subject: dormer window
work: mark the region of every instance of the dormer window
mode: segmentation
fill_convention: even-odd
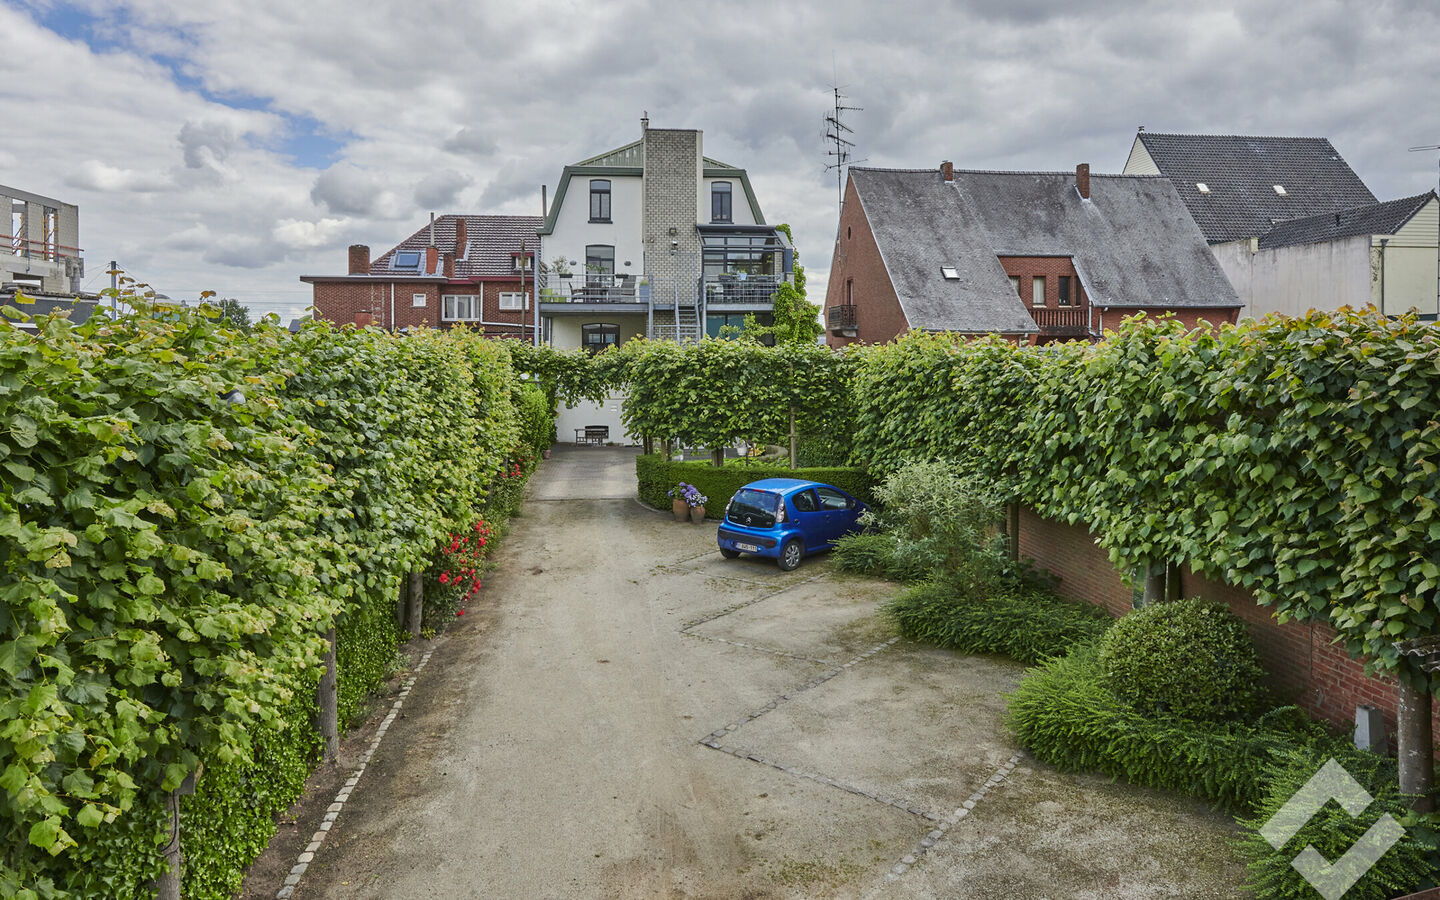
[[[607,179],[595,179],[590,181],[590,222],[596,222],[607,223],[611,222],[611,181]]]
[[[533,258],[533,254],[516,252],[512,254],[512,267],[515,272],[528,271],[531,267],[531,261]]]
[[[421,253],[418,251],[400,251],[395,253],[392,259],[392,268],[399,269],[418,269],[420,262]]]
[[[712,187],[712,222],[719,223],[727,223],[732,221],[732,186],[730,182],[713,182]]]

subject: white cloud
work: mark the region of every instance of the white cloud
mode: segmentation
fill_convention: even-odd
[[[272,233],[276,242],[290,248],[307,250],[317,248],[338,246],[345,241],[344,231],[350,224],[349,220],[337,218],[325,218],[317,221],[285,220],[277,223]]]
[[[415,187],[414,200],[418,206],[436,210],[453,206],[460,191],[471,185],[474,179],[470,176],[451,169],[441,169],[427,176]]]
[[[65,180],[68,186],[81,189],[104,192],[149,193],[168,190],[172,185],[164,176],[116,167],[94,159],[87,159],[81,163],[76,171]]]

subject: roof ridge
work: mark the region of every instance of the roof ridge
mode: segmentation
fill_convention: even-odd
[[[1320,136],[1290,135],[1261,135],[1239,134],[1188,133],[1178,132],[1159,132],[1143,131],[1137,133],[1137,137],[1143,138],[1149,136],[1172,137],[1223,138],[1232,138],[1252,140],[1298,140],[1331,142],[1328,137]]]
[[[1378,209],[1384,207],[1394,207],[1399,208],[1409,205],[1419,206],[1424,204],[1420,203],[1436,195],[1436,189],[1433,188],[1421,194],[1347,207],[1329,212],[1312,214],[1279,221],[1272,226],[1272,230],[1281,226],[1318,219],[1332,219],[1337,216]]]

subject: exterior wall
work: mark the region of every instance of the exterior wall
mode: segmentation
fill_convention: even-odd
[[[643,187],[640,176],[572,175],[563,202],[558,211],[553,233],[542,237],[542,260],[549,265],[559,256],[575,262],[568,268],[577,278],[585,273],[586,246],[591,245],[611,245],[615,247],[615,268],[618,273],[639,275],[644,273],[644,259],[641,232]],[[589,222],[590,180],[607,178],[611,183],[611,223],[593,223]],[[625,266],[626,261],[632,262],[630,268]]]
[[[745,192],[742,180],[738,177],[709,177],[704,179],[699,210],[700,216],[696,221],[703,224],[710,223],[711,199],[711,185],[715,182],[730,182],[732,190],[732,215],[731,224],[744,225],[763,224],[756,221]]]
[[[520,311],[500,311],[499,293],[519,291],[519,280],[487,280],[480,283],[398,282],[376,278],[372,281],[318,281],[313,284],[314,304],[317,318],[343,325],[355,323],[357,314],[368,314],[375,325],[387,329],[425,326],[447,328],[457,323],[441,321],[441,296],[448,294],[473,294],[481,296],[482,323],[468,323],[472,327],[481,327],[488,336],[515,336],[529,333],[533,311],[533,289],[527,282],[526,291],[532,302],[526,311],[522,330]],[[413,306],[413,294],[424,293],[426,298],[424,307]],[[394,292],[394,322],[391,321],[391,288]]]
[[[1339,726],[1353,726],[1356,705],[1369,705],[1382,710],[1393,746],[1396,717],[1396,690],[1393,681],[1365,676],[1363,663],[1350,659],[1342,646],[1335,643],[1336,633],[1324,624],[1281,623],[1247,591],[1201,576],[1187,567],[1181,567],[1181,595],[1225,603],[1248,627],[1267,674],[1270,688],[1278,701],[1295,703],[1320,718]],[[1086,528],[1048,520],[1022,507],[1019,540],[1020,554],[1061,578],[1057,591],[1064,597],[1101,606],[1114,616],[1122,615],[1133,607],[1134,589],[1124,581]],[[1440,724],[1440,709],[1434,719]]]
[[[84,269],[79,242],[78,206],[28,192],[0,185],[0,233],[8,236],[0,245],[0,282],[16,280],[16,276],[39,279],[38,292],[50,294],[78,293]],[[20,235],[11,235],[12,208],[15,204],[23,204],[24,216]],[[46,242],[44,213],[47,208],[55,211],[56,231],[49,247]],[[17,237],[21,241],[20,253],[12,253],[12,240]]]
[[[610,440],[615,443],[638,444],[640,439],[626,432],[620,414],[624,393],[612,393],[600,404],[584,401],[571,406],[561,404],[556,417],[557,439],[561,442],[573,442],[575,429],[593,425],[607,425],[610,430]],[[590,316],[572,315],[552,317],[549,322],[550,345],[558,349],[569,349],[581,346],[581,326],[590,323],[613,323],[619,326],[619,342],[623,344],[627,341],[644,335],[646,324],[645,316],[641,315],[597,312]]]
[[[1153,318],[1169,315],[1183,323],[1187,329],[1199,328],[1203,324],[1213,327],[1225,324],[1235,324],[1238,320],[1241,310],[1235,307],[1225,308],[1181,309],[1162,307],[1134,309],[1129,308],[1095,309],[1095,320],[1101,333],[1115,328],[1121,320],[1142,313]]]
[[[694,296],[700,272],[700,242],[696,223],[709,221],[708,190],[703,184],[702,134],[698,131],[661,129],[647,129],[644,134],[644,190],[641,235],[646,252],[645,269],[651,276],[652,291],[656,297],[673,296],[678,287],[681,297]],[[699,218],[702,191],[706,205],[704,219]],[[676,253],[671,254],[673,241]]]
[[[825,309],[846,303],[846,284],[853,278],[853,293],[857,316],[857,332],[855,338],[840,336],[827,331],[826,342],[833,349],[856,343],[883,343],[909,331],[909,325],[853,184],[848,183],[827,288]]]
[[[1128,158],[1121,174],[1148,175],[1158,175],[1162,174],[1137,135],[1134,141]]]
[[[1389,238],[1384,254],[1384,311],[1389,314],[1401,313],[1413,307],[1421,314],[1439,314],[1437,307],[1437,229],[1440,225],[1440,203],[1432,199],[1404,226]],[[1380,235],[1371,239],[1373,256],[1378,270]],[[1379,276],[1373,280],[1373,296],[1377,307],[1381,305]]]
[[[1089,301],[1070,257],[999,257],[1000,261],[1008,276],[1021,278],[1019,294],[1027,308],[1033,308],[1030,278],[1041,276],[1046,277],[1044,307],[1059,308],[1059,276],[1069,276],[1075,279],[1072,283],[1078,293],[1078,297],[1072,297],[1072,306],[1088,307]]]
[[[1372,302],[1372,262],[1369,236],[1359,236],[1335,241],[1291,246],[1251,252],[1249,240],[1235,241],[1211,245],[1211,250],[1245,306],[1241,315],[1256,318],[1275,312],[1290,315],[1302,315],[1310,309],[1333,310],[1343,305],[1362,307]],[[1387,259],[1387,276],[1392,271]]]

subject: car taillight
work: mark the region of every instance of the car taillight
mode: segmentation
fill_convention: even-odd
[[[782,523],[786,521],[786,515],[784,503],[782,499],[778,506],[778,510],[775,519],[777,523]]]

